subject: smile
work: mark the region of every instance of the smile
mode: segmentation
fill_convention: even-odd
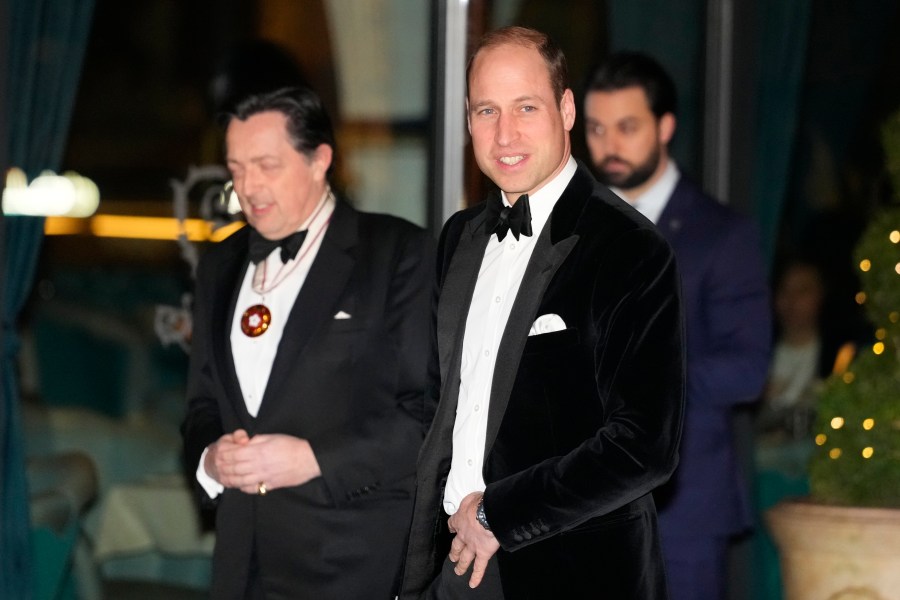
[[[516,156],[505,156],[498,159],[501,163],[511,166],[517,164],[525,159],[524,155],[518,155]]]

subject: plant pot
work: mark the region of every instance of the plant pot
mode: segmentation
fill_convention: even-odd
[[[785,600],[900,600],[900,509],[846,507],[817,504],[802,500],[782,501],[766,512],[765,519],[779,550]]]

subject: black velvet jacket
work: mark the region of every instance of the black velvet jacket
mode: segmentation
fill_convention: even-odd
[[[506,598],[579,598],[644,599],[666,597],[664,570],[659,546],[656,509],[650,492],[668,479],[676,466],[684,397],[683,328],[678,279],[673,252],[651,223],[600,184],[580,164],[538,239],[502,338],[490,400],[484,468],[486,513],[501,546],[497,557]],[[451,456],[451,444],[459,387],[460,356],[466,317],[488,237],[483,234],[483,204],[457,213],[445,226],[439,247],[436,340],[432,387],[441,391],[435,418],[419,456],[417,495],[401,598],[421,598],[448,553],[450,540],[441,501]],[[568,327],[561,331],[528,337],[532,322],[544,314],[558,314]]]

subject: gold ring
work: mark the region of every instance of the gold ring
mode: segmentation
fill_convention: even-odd
[[[266,483],[262,482],[261,481],[258,485],[257,490],[258,488],[258,494],[262,496],[266,495],[267,491]]]

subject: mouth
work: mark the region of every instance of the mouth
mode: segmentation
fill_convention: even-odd
[[[517,164],[525,159],[525,155],[515,155],[513,156],[503,156],[498,158],[498,161],[508,166],[513,166]]]

